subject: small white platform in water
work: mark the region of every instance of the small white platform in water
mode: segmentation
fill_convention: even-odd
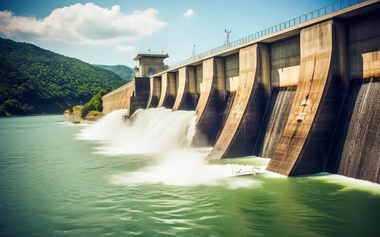
[[[252,166],[248,168],[247,167],[236,169],[236,168],[232,170],[233,176],[242,176],[253,175],[260,174],[261,172],[261,168],[258,166]]]

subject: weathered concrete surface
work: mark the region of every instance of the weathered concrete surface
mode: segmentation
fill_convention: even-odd
[[[297,83],[298,85],[300,62],[300,37],[298,35],[275,42],[270,44],[270,51],[271,79],[273,90],[262,122],[260,126],[258,137],[253,151],[253,155],[264,157],[272,157],[281,137],[286,125],[286,118],[288,118],[295,94]]]
[[[168,57],[169,57],[167,54],[146,52],[147,53],[139,53],[134,59],[135,61],[139,60],[139,65],[138,70],[134,73],[136,73],[135,76],[138,77],[148,77],[164,70],[164,64],[163,60]]]
[[[65,122],[74,123],[82,123],[82,119],[83,120],[81,116],[81,113],[69,112],[65,111],[64,114],[64,120]]]
[[[224,127],[228,119],[228,117],[232,108],[232,106],[236,96],[236,92],[238,87],[239,69],[239,53],[238,53],[225,57],[225,63],[226,95],[226,101],[225,109],[223,113],[224,114],[220,124],[220,128]],[[223,129],[219,129],[217,135],[216,134],[216,139],[218,139]]]
[[[142,108],[146,108],[148,101],[150,93],[150,78],[148,77],[136,77],[133,79],[133,83],[135,86],[135,91],[133,94],[130,98],[130,104],[128,112],[127,110],[127,115],[131,115],[138,109]]]
[[[240,71],[238,82],[238,86],[235,98],[227,120],[219,137],[213,149],[206,159],[219,159],[223,157],[243,156],[252,154],[254,144],[257,137],[257,132],[265,111],[265,108],[270,95],[269,59],[269,49],[268,45],[260,44],[241,49],[239,53]]]
[[[203,79],[200,85],[200,97],[196,109],[197,121],[196,119],[197,131],[193,140],[194,145],[209,145],[213,144],[217,133],[224,109],[226,97],[225,81],[224,58],[211,58],[203,61]]]
[[[66,122],[76,124],[92,124],[98,121],[104,117],[104,115],[92,115],[88,114],[84,120],[81,116],[81,113],[78,114],[74,112],[72,113],[65,111],[64,114],[64,122]]]
[[[226,91],[232,92],[236,92],[238,86],[239,68],[239,53],[238,53],[225,57],[225,66],[226,86]]]
[[[135,90],[135,87],[133,82],[131,82],[107,94],[102,97],[103,103],[103,108],[102,113],[107,114],[115,110],[124,109],[129,109],[130,107],[130,98],[133,94]]]
[[[151,78],[150,79],[150,92],[148,102],[147,104],[147,108],[152,108],[157,107],[160,99],[161,93],[161,77],[153,77]]]
[[[275,42],[270,45],[271,63],[271,79],[273,87],[277,87],[296,86],[298,83],[300,63],[300,38],[298,34],[297,36],[288,38],[277,42]]]
[[[188,78],[188,73],[185,66],[184,68],[180,68],[178,74],[178,88],[177,95],[175,99],[175,100],[172,111],[173,110],[174,111],[178,110],[181,103],[184,97],[184,94],[187,93],[187,83],[189,79]]]
[[[328,171],[349,177],[373,182],[380,183],[380,145],[380,108],[378,99],[380,92],[380,77],[371,79],[355,80],[351,83],[350,89],[345,101],[343,110],[339,122],[339,126],[335,135],[333,146],[336,150],[333,150],[329,158]]]
[[[273,157],[273,155],[278,145],[286,125],[287,119],[289,115],[294,99],[296,92],[296,86],[292,86],[288,87],[273,87],[270,101],[268,104],[262,124],[261,123],[259,134],[254,148],[253,155],[263,157],[269,158]]]
[[[348,29],[349,75],[351,79],[350,86],[344,101],[337,125],[336,130],[330,152],[326,171],[358,179],[367,180],[373,182],[380,183],[380,145],[380,129],[379,125],[380,117],[380,108],[378,99],[380,92],[380,12],[376,11],[371,14],[366,14],[352,19],[347,23]]]
[[[177,83],[178,85],[177,78],[177,73],[175,72],[167,72],[162,75],[161,88],[161,93],[160,100],[157,107],[161,107],[172,108],[174,104],[177,92]]]
[[[331,20],[302,30],[301,33],[301,54],[300,75],[297,90],[292,108],[288,118],[287,123],[279,144],[267,168],[267,170],[286,175],[292,175],[314,173],[323,171],[327,156],[331,139],[339,109],[335,106],[340,99],[341,90],[340,85],[342,78],[335,78],[336,73],[335,69],[340,67],[331,66],[334,39],[338,42],[344,35],[340,29],[344,28],[343,24]],[[337,55],[345,53],[337,51]],[[333,31],[334,26],[339,29]],[[341,62],[344,66],[346,62]]]
[[[323,171],[337,172],[347,176],[379,182],[378,168],[380,163],[376,144],[380,143],[378,123],[378,112],[377,100],[380,69],[380,0],[370,0],[356,5],[298,25],[270,35],[247,42],[222,52],[209,53],[206,57],[195,60],[186,65],[171,68],[163,73],[178,73],[181,67],[195,68],[196,94],[200,96],[196,109],[198,116],[196,142],[203,145],[214,145],[215,138],[219,137],[214,154],[216,158],[221,157],[238,156],[249,152],[253,145],[246,142],[246,131],[254,130],[250,121],[255,121],[257,114],[244,112],[239,125],[228,117],[235,111],[241,113],[237,97],[243,77],[249,73],[241,68],[244,61],[239,63],[241,55],[237,56],[239,51],[259,43],[270,45],[270,73],[273,92],[269,105],[262,120],[258,135],[249,134],[248,140],[257,135],[254,148],[272,158],[267,170],[287,175],[294,175],[312,173]],[[186,94],[186,86],[178,74],[176,88],[182,98],[176,100],[174,109],[180,109]],[[169,91],[168,86],[169,76],[166,75],[156,96],[164,104],[163,94]],[[256,78],[254,83],[248,93],[256,98],[269,98],[259,96],[260,93],[267,95],[266,83],[262,83],[258,93],[255,92]],[[255,106],[261,106],[266,104],[251,98],[246,110],[255,111]],[[227,131],[229,127],[237,130],[232,135]],[[345,102],[341,109],[343,98],[348,89]],[[153,76],[161,79],[162,73]],[[200,141],[203,133],[205,144]],[[343,118],[337,120],[339,112]],[[335,139],[331,137],[335,130]],[[357,138],[366,142],[357,142]],[[237,70],[241,75],[234,75]],[[333,141],[339,141],[337,146]],[[264,125],[267,118],[269,123]],[[257,58],[263,56],[258,53]]]
[[[349,38],[349,73],[350,79],[359,79],[375,77],[380,77],[380,10],[375,11],[375,12],[354,18],[350,19],[349,24],[348,34]]]
[[[196,71],[195,67],[191,67],[187,66],[187,67],[180,68],[178,74],[178,89],[175,101],[173,107],[173,111],[180,110],[195,110],[197,102],[198,97],[196,85]]]
[[[157,107],[161,107],[163,106],[167,91],[168,83],[168,75],[167,73],[163,73],[161,77],[161,90],[160,97]]]

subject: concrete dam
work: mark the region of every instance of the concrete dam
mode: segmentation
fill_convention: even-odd
[[[127,109],[129,117],[139,108],[165,107],[174,110],[195,110],[197,117],[193,146],[210,146],[214,147],[206,159],[213,160],[253,155],[271,158],[266,170],[289,176],[326,172],[334,173],[349,177],[380,183],[380,107],[379,103],[380,87],[380,0],[344,0],[233,42],[224,45],[165,68],[163,61],[169,55],[152,52],[141,52],[134,58],[140,62],[132,82],[109,93],[103,97],[103,112],[108,113],[118,109]]]

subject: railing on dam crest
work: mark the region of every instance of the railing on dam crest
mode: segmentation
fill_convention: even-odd
[[[363,2],[368,1],[369,0],[341,0],[341,1],[334,3],[322,8],[316,10],[295,18],[274,26],[255,33],[232,42],[218,47],[194,56],[174,64],[169,66],[169,69],[175,68],[189,63],[209,56],[229,49],[243,44],[269,35],[286,29],[309,21],[346,8]]]

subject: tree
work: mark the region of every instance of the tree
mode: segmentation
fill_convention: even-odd
[[[76,59],[63,56],[27,43],[18,43],[11,40],[0,38],[0,117],[7,114],[16,115],[21,115],[37,113],[61,113],[66,109],[71,107],[81,101],[89,101],[93,95],[97,94],[102,89],[109,91],[118,88],[127,82],[119,76],[112,72],[92,65]],[[102,104],[94,102],[94,109],[99,110]]]

